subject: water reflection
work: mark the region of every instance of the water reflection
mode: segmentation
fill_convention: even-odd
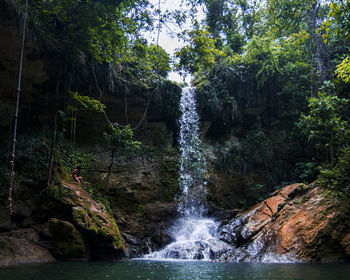
[[[164,279],[174,280],[219,279],[256,280],[327,280],[335,279],[340,280],[350,279],[350,264],[290,264],[226,263],[198,261],[164,261],[135,260],[131,261],[116,262],[62,263],[45,264],[37,265],[29,265],[14,267],[6,267],[0,268],[0,279],[13,280],[23,279],[28,280],[93,280],[130,280],[139,279],[143,280]]]

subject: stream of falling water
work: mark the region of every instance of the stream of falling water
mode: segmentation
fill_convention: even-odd
[[[205,217],[207,211],[206,202],[206,195],[207,195],[205,178],[206,170],[206,164],[201,147],[201,142],[199,130],[199,119],[194,89],[187,87],[182,90],[180,104],[181,116],[179,120],[180,130],[180,137],[179,142],[181,155],[180,158],[180,166],[179,187],[182,192],[178,199],[179,202],[178,207],[179,218],[173,227],[169,229],[170,233],[175,241],[166,246],[163,250],[151,253],[145,258],[164,259],[202,259],[207,260],[216,258],[217,252],[227,249],[227,244],[219,240],[215,236],[217,227],[217,223],[212,219]]]
[[[179,121],[180,129],[180,136],[179,143],[181,155],[180,158],[180,171],[179,186],[183,194],[179,198],[178,213],[184,217],[202,217],[206,211],[206,196],[207,194],[205,184],[206,163],[203,154],[201,147],[201,142],[199,134],[199,119],[195,95],[195,91],[191,88],[187,87],[182,90],[180,105],[181,116]]]

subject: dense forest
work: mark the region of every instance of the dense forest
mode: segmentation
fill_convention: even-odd
[[[51,218],[79,222],[65,208],[69,203],[61,198],[68,193],[57,187],[64,182],[73,182],[70,174],[78,165],[82,167],[83,188],[92,198],[106,207],[106,221],[114,216],[126,242],[136,255],[146,252],[145,238],[151,236],[152,249],[158,249],[170,240],[161,233],[154,234],[154,228],[169,226],[167,218],[175,216],[179,166],[178,127],[180,91],[185,84],[168,80],[168,75],[172,70],[192,77],[191,86],[195,89],[201,123],[202,150],[207,160],[207,173],[209,214],[216,216],[232,209],[244,210],[263,200],[286,185],[295,183],[314,184],[321,187],[334,201],[348,201],[350,188],[350,0],[344,0],[264,0],[184,0],[177,10],[160,9],[161,2],[153,4],[146,0],[97,0],[17,1],[1,0],[0,65],[1,93],[0,118],[0,198],[4,206],[1,210],[0,232],[8,232],[12,227],[24,228],[46,223]],[[171,35],[186,43],[173,54],[168,54],[157,41],[148,42],[145,33],[171,32],[173,25],[183,29],[180,33]],[[21,35],[24,27],[26,35],[24,52],[22,84],[18,118],[14,118]],[[122,247],[121,239],[112,239],[113,246]],[[8,207],[14,212],[7,225]],[[87,234],[91,247],[96,236]],[[54,256],[65,256],[64,252],[55,250]],[[134,241],[135,231],[140,241]],[[28,24],[22,27],[25,16]],[[95,257],[100,257],[97,247]]]

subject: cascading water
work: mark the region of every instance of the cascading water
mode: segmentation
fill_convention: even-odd
[[[199,117],[197,111],[197,106],[195,96],[195,91],[191,88],[188,87],[183,89],[180,101],[180,106],[181,116],[179,121],[180,127],[180,138],[179,142],[181,155],[180,160],[180,171],[179,186],[183,194],[179,198],[178,212],[185,217],[202,217],[206,210],[205,203],[206,194],[205,181],[204,177],[206,172],[206,165],[201,148],[201,141],[199,135]]]
[[[180,171],[179,186],[182,192],[178,199],[178,212],[180,217],[173,227],[169,229],[170,233],[175,241],[167,246],[163,250],[146,255],[145,258],[168,259],[202,259],[207,260],[217,258],[219,252],[223,252],[227,249],[228,245],[215,237],[217,225],[213,219],[205,218],[206,210],[206,184],[205,180],[206,168],[206,163],[201,148],[201,141],[199,135],[199,117],[197,111],[197,106],[195,96],[195,91],[191,88],[187,87],[182,90],[180,104],[181,116],[179,121],[180,127],[180,138],[179,142],[181,155],[180,160]]]

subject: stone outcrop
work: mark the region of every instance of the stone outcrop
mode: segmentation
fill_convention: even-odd
[[[67,259],[84,259],[88,257],[88,253],[82,236],[80,232],[76,229],[74,225],[69,222],[59,220],[54,218],[49,220],[49,230],[52,235],[53,239],[53,253],[60,258]]]
[[[349,257],[349,237],[350,223],[345,218],[349,211],[347,204],[340,199],[335,199],[322,188],[300,184],[296,184],[285,187],[276,192],[269,198],[237,216],[221,226],[220,233],[220,239],[235,246],[235,249],[221,257],[222,260],[237,261],[255,261],[274,262],[299,261],[303,262],[318,261],[331,261],[344,260]]]
[[[152,251],[160,249],[172,241],[168,229],[172,224],[177,215],[177,204],[174,199],[178,193],[178,160],[176,151],[169,149],[165,151],[148,146],[143,146],[143,149],[148,149],[136,158],[127,160],[118,159],[113,166],[110,178],[110,183],[107,191],[112,211],[125,242],[125,246],[129,257],[139,257]],[[93,184],[98,184],[105,183],[106,173],[109,162],[109,154],[99,153],[96,157],[96,168],[91,171],[89,175]]]
[[[56,260],[51,254],[48,249],[44,248],[40,243],[40,239],[38,233],[33,229],[19,229],[11,232],[1,233],[0,236],[0,265],[10,265],[30,263],[35,263],[52,262]]]
[[[119,259],[126,255],[120,232],[112,213],[104,204],[96,202],[80,185],[71,183],[62,183],[51,186],[49,192],[52,197],[63,206],[65,214],[62,216],[67,218],[67,214],[70,213],[71,219],[71,224],[66,221],[51,220],[50,224],[52,233],[61,231],[67,233],[71,236],[71,245],[78,245],[79,249],[79,256],[84,256],[85,250],[79,235],[81,233],[85,242],[91,253],[91,257],[102,259]],[[62,250],[61,246],[57,246],[57,251]],[[64,241],[66,247],[68,241],[66,237]],[[60,240],[55,244],[60,244]],[[79,231],[78,233],[75,228]]]

